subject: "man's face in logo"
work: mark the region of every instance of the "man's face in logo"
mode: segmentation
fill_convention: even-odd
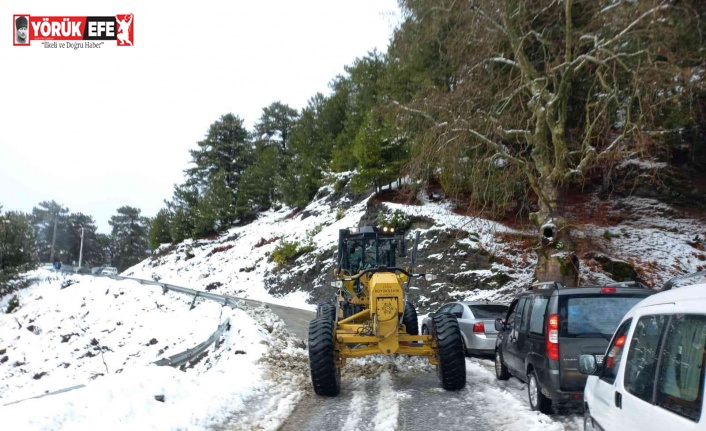
[[[17,36],[19,39],[26,40],[28,35],[27,30],[28,32],[28,28],[23,26],[24,27],[21,27],[17,28]]]

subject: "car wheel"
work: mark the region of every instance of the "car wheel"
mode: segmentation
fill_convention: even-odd
[[[510,376],[509,372],[502,360],[502,355],[500,350],[496,348],[495,355],[495,366],[496,378],[499,380],[508,380]]]
[[[528,396],[531,409],[537,411],[547,414],[551,413],[551,400],[541,393],[541,388],[534,370],[529,373],[527,386],[528,388]]]
[[[596,431],[597,429],[594,425],[593,420],[588,411],[585,413],[584,420],[584,431]]]

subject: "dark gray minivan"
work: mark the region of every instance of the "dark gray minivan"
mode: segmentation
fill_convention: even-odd
[[[581,354],[592,354],[601,359],[615,330],[625,314],[639,301],[656,292],[637,282],[612,283],[600,286],[565,287],[556,282],[535,284],[520,294],[511,304],[505,319],[497,319],[495,323],[498,333],[495,351],[495,363],[496,377],[501,380],[508,379],[511,375],[527,383],[530,408],[550,414],[551,408],[583,403],[583,392],[587,377],[578,372],[578,359]]]

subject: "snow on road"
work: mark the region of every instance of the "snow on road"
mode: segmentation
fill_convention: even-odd
[[[492,360],[480,358],[466,358],[468,384],[463,390],[451,392],[443,390],[439,384],[435,369],[424,358],[396,357],[380,357],[350,360],[343,369],[341,395],[332,398],[315,396],[310,387],[293,413],[284,422],[282,431],[300,430],[340,429],[346,431],[375,431],[451,429],[518,431],[577,431],[582,429],[582,417],[579,411],[564,412],[551,416],[531,411],[527,402],[526,385],[514,378],[507,381],[496,381]]]

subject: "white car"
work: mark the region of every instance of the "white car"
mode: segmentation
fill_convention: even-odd
[[[675,280],[670,280],[662,291],[643,300],[628,311],[612,338],[603,361],[597,361],[595,355],[580,355],[579,371],[589,375],[584,391],[585,411],[584,430],[622,431],[677,430],[681,431],[706,430],[706,408],[704,404],[704,376],[706,349],[706,283],[670,289]],[[706,275],[705,270],[679,279]]]
[[[106,267],[101,271],[101,275],[118,275],[118,271],[117,268],[111,267]]]

